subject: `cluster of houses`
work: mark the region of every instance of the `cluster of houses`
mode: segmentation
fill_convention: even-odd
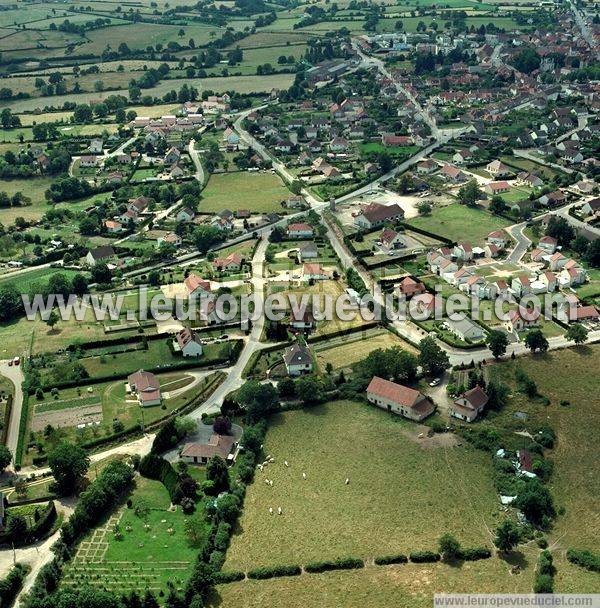
[[[128,229],[133,224],[139,224],[147,218],[146,212],[150,202],[149,198],[143,196],[139,196],[128,200],[125,211],[111,219],[107,219],[103,222],[107,232],[110,234],[118,234]]]
[[[537,246],[530,252],[531,261],[541,264],[545,269],[536,278],[521,276],[513,280],[513,290],[520,296],[538,293],[552,292],[556,290],[579,286],[587,281],[587,270],[576,261],[564,255],[558,248],[558,243],[556,239],[547,235],[539,239]]]

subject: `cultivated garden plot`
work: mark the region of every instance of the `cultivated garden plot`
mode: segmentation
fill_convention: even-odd
[[[91,534],[81,542],[76,555],[69,565],[64,581],[66,586],[76,586],[84,582],[96,587],[108,589],[120,593],[133,590],[144,592],[147,588],[157,593],[166,590],[167,582],[172,582],[176,588],[181,588],[188,577],[199,547],[205,537],[193,535],[191,530],[203,529],[203,514],[201,510],[189,516],[183,514],[180,507],[172,509],[167,491],[161,483],[143,478],[137,478],[136,487],[130,498],[132,507],[124,506],[104,524],[93,530]]]

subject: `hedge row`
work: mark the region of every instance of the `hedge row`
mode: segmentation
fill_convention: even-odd
[[[483,559],[489,559],[492,555],[491,551],[485,547],[476,547],[474,548],[461,549],[459,555],[459,559],[466,561],[475,561]]]
[[[160,481],[168,491],[172,501],[173,501],[179,480],[179,475],[168,461],[152,453],[147,455],[140,461],[139,470],[140,474],[147,478]]]
[[[305,571],[311,573],[318,573],[335,570],[356,569],[364,568],[364,561],[357,558],[348,557],[346,558],[340,558],[335,560],[316,562],[309,563],[305,567]]]
[[[215,584],[226,584],[240,581],[245,579],[245,573],[241,571],[221,571],[215,573]]]
[[[428,551],[418,551],[410,553],[409,557],[411,562],[416,563],[425,563],[436,562],[440,561],[441,557],[439,553]]]
[[[248,571],[248,578],[259,580],[267,579],[279,577],[296,576],[301,574],[301,566],[284,566],[264,567],[258,568]]]
[[[22,587],[25,578],[30,569],[29,567],[18,563],[16,563],[5,578],[0,581],[0,606],[5,607],[11,606]]]
[[[5,408],[2,430],[0,437],[0,443],[5,445],[10,424],[10,419],[12,411],[13,396],[12,394],[8,396]]]
[[[374,562],[376,565],[380,565],[399,564],[408,562],[408,557],[403,554],[395,554],[397,555],[392,555],[377,557],[375,558]]]
[[[567,559],[572,563],[593,572],[600,572],[600,555],[591,551],[587,550],[568,549],[567,554]]]
[[[379,321],[370,321],[358,326],[347,328],[326,334],[312,335],[307,338],[307,343],[311,344],[329,340],[332,339],[365,331],[376,327],[380,327]]]

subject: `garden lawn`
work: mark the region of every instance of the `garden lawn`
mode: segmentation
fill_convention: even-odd
[[[210,178],[202,196],[199,206],[199,212],[212,213],[220,212],[226,209],[233,211],[245,209],[255,213],[282,212],[281,204],[290,194],[279,177],[269,172],[265,173],[253,172],[236,172],[224,174],[213,174]]]
[[[349,555],[364,558],[391,553],[436,548],[439,536],[446,532],[454,534],[466,546],[491,545],[490,529],[495,528],[499,510],[491,479],[491,463],[487,455],[464,447],[424,449],[407,436],[407,429],[415,433],[414,424],[369,405],[346,401],[340,401],[304,410],[281,413],[272,418],[265,442],[265,454],[272,454],[277,461],[262,472],[257,472],[255,483],[248,488],[243,515],[227,555],[225,570],[281,564],[297,564]],[[270,517],[268,508],[283,508],[283,517]],[[274,481],[273,487],[264,483],[264,477]],[[289,461],[290,467],[283,467],[283,459]]]
[[[483,245],[486,236],[491,232],[508,226],[510,222],[502,218],[477,209],[458,204],[452,204],[447,206],[433,209],[431,215],[412,218],[407,223],[412,226],[429,231],[433,233],[450,239],[454,241],[470,241],[472,245]]]

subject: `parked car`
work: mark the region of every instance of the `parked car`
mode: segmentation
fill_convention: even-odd
[[[440,378],[437,378],[433,380],[428,384],[432,387],[438,386],[440,384],[441,380]]]

